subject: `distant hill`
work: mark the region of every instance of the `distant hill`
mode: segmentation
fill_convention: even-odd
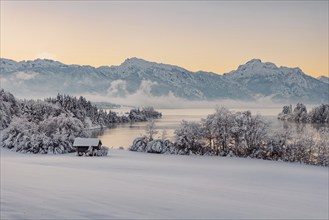
[[[40,59],[17,62],[12,60],[0,58],[1,87],[21,97],[42,97],[53,96],[59,92],[73,95],[88,94],[94,96],[119,97],[123,98],[132,94],[139,93],[157,97],[172,96],[189,100],[218,100],[225,99],[249,101],[265,97],[274,101],[316,103],[327,102],[329,94],[328,84],[305,74],[298,68],[278,67],[272,63],[264,63],[258,59],[254,59],[238,67],[238,69],[222,75],[208,72],[192,72],[180,67],[176,66],[146,61],[138,58],[126,59],[120,66],[104,66],[96,68],[91,66],[67,65],[60,62],[46,59]]]

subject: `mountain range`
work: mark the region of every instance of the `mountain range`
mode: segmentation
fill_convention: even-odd
[[[11,92],[20,97],[33,98],[42,98],[62,93],[74,95],[91,94],[95,96],[124,98],[132,94],[140,93],[147,96],[158,97],[172,96],[189,100],[236,100],[251,101],[261,98],[266,98],[276,102],[328,103],[329,91],[328,78],[324,77],[317,79],[305,74],[300,68],[277,67],[274,63],[263,62],[259,59],[252,59],[231,72],[221,75],[205,71],[193,72],[177,66],[152,62],[137,58],[126,59],[120,66],[107,66],[95,67],[84,65],[68,65],[54,60],[44,59],[17,62],[9,59],[0,58],[1,88]]]

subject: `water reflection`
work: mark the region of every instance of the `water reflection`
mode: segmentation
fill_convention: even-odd
[[[285,121],[282,121],[282,128],[286,128],[284,129],[290,128],[295,129],[297,133],[301,133],[309,130],[310,131],[314,131],[318,132],[321,128],[329,128],[329,124],[325,124],[307,123],[297,123]]]

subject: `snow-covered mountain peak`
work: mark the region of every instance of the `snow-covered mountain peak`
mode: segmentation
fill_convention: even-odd
[[[293,73],[300,75],[305,75],[305,73],[298,67],[294,67],[296,68],[291,68]]]
[[[262,63],[261,59],[257,59],[256,58],[252,59],[245,64],[246,65],[256,65]]]
[[[129,69],[136,69],[144,71],[144,70],[151,69],[155,70],[156,69],[160,71],[173,71],[173,70],[181,72],[191,72],[187,70],[178,66],[167,64],[160,63],[147,61],[143,59],[134,57],[133,58],[129,58],[124,61],[119,67],[118,65],[119,70],[124,71],[124,72]]]
[[[4,58],[0,58],[1,62],[1,65],[10,64],[17,64],[17,62],[13,60]]]
[[[28,68],[41,67],[45,68],[52,67],[57,67],[64,66],[64,64],[60,62],[48,59],[41,59],[29,60],[25,61],[25,60],[17,62],[13,60],[2,58],[0,59],[1,69],[2,69],[6,71],[15,70],[21,68]]]
[[[19,64],[16,61],[4,58],[0,58],[0,65],[1,73],[5,72],[12,71],[18,68]]]
[[[305,73],[298,67],[291,68],[283,66],[282,65],[279,69],[281,73],[288,75],[305,75]]]
[[[4,58],[0,58],[0,63],[1,67],[7,66],[9,65],[13,66],[11,65],[16,65],[19,63],[13,60]]]
[[[325,76],[321,76],[317,78],[319,80],[325,83],[328,83],[329,85],[329,77]]]
[[[235,79],[238,78],[243,78],[255,76],[268,76],[284,74],[287,75],[299,75],[301,76],[306,74],[298,67],[291,68],[283,66],[277,67],[274,63],[268,62],[263,62],[259,59],[252,59],[245,64],[241,65],[236,69],[238,70],[234,70],[224,75],[226,75]]]
[[[56,61],[48,59],[41,59],[39,58],[34,60],[20,61],[19,64],[25,67],[49,67],[60,66],[64,65],[63,63]]]
[[[156,64],[156,63],[148,61],[145,60],[140,58],[132,57],[133,58],[128,58],[119,66],[132,67],[138,67],[144,69]]]
[[[253,59],[244,64],[239,66],[237,70],[232,71],[224,75],[229,75],[230,77],[237,78],[244,77],[242,78],[249,77],[258,75],[262,75],[262,76],[266,75],[270,75],[277,74],[279,69],[274,63],[268,62],[263,62],[259,59]]]
[[[263,62],[259,59],[253,59],[249,61],[246,64],[238,66],[240,67],[238,68],[247,69],[275,69],[279,68],[273,63],[269,62]]]

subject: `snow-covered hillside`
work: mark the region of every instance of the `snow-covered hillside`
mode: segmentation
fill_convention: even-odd
[[[213,157],[166,155],[140,153],[116,150],[109,150],[109,156],[100,158],[78,157],[74,154],[60,155],[37,155],[19,154],[1,148],[1,219],[213,219],[328,219],[328,168],[296,164],[249,159]]]
[[[329,95],[328,84],[305,74],[298,68],[277,67],[274,63],[264,63],[258,59],[254,59],[241,66],[236,70],[223,75],[207,72],[192,72],[177,66],[156,63],[137,58],[126,59],[120,66],[104,66],[96,68],[91,66],[67,65],[56,61],[39,59],[31,61],[24,61],[18,62],[6,59],[0,59],[1,81],[1,86],[8,91],[14,92],[18,97],[36,97],[55,96],[58,92],[76,95],[89,95],[93,97],[125,98],[133,94],[140,94],[144,96],[167,97],[176,97],[191,100],[215,100],[228,99],[248,101],[266,97],[276,101],[310,102],[317,103],[326,102]]]

